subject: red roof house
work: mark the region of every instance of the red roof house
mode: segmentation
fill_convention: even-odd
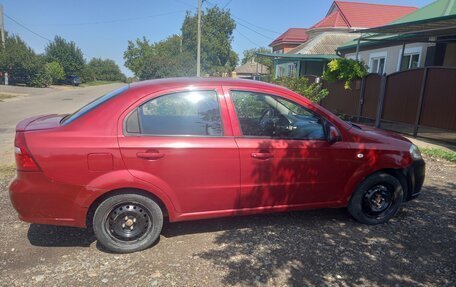
[[[287,31],[282,34],[272,42],[269,46],[273,47],[273,50],[277,52],[278,51],[281,53],[285,53],[289,51],[291,49],[308,40],[308,34],[306,33],[307,29],[303,28],[289,28]]]
[[[378,4],[374,4],[358,2],[334,1],[324,18],[310,28],[291,28],[274,40],[269,46],[273,48],[273,52],[278,53],[288,53],[301,44],[311,40],[318,34],[318,30],[341,30],[341,32],[348,32],[353,29],[368,28],[380,26],[387,24],[416,10],[417,7]]]
[[[418,9],[417,7],[403,6],[393,5],[375,4],[358,2],[338,1],[334,1],[327,15],[327,17],[334,12],[339,12],[345,21],[348,27],[355,28],[370,28],[385,25]]]

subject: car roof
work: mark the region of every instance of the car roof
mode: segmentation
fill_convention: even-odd
[[[151,92],[158,91],[163,89],[176,88],[183,88],[192,86],[192,85],[197,87],[202,86],[237,86],[274,89],[278,89],[289,92],[290,90],[280,86],[264,82],[253,80],[242,79],[234,78],[215,78],[182,77],[178,78],[170,78],[149,80],[138,82],[133,83],[130,85],[130,89],[135,90],[140,90],[143,92]]]

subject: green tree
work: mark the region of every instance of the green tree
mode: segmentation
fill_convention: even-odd
[[[302,77],[294,78],[288,77],[279,78],[274,80],[275,83],[283,86],[307,98],[313,102],[318,103],[325,97],[330,93],[327,89],[323,89],[321,83],[313,83],[309,84],[308,78]]]
[[[138,77],[140,77],[140,73],[144,66],[145,60],[147,58],[154,55],[155,50],[154,45],[149,42],[144,36],[143,39],[139,39],[139,38],[134,41],[128,41],[128,45],[127,49],[124,53],[125,66],[129,69]]]
[[[54,62],[46,63],[44,67],[44,68],[47,74],[51,77],[52,83],[56,84],[63,80],[65,77],[65,73],[62,66],[56,61],[52,61]]]
[[[233,32],[236,27],[236,23],[231,17],[229,10],[221,10],[219,7],[215,6],[202,12],[201,21],[201,63],[202,73],[217,74],[232,71],[236,66],[238,59],[237,54],[232,50],[231,43],[233,39]],[[183,49],[193,55],[196,62],[197,42],[197,15],[187,12],[181,29],[182,35],[182,43]]]
[[[6,32],[5,43],[5,49],[0,48],[0,71],[8,73],[10,83],[13,84],[17,83],[24,84],[31,86],[36,84],[36,79],[44,74],[45,72],[43,68],[44,63],[44,59],[35,53],[19,36],[13,35],[9,35]],[[48,84],[45,80],[44,84],[39,86],[44,86]]]
[[[125,81],[126,79],[125,75],[121,73],[120,69],[116,63],[110,59],[92,58],[86,66],[83,75],[84,81],[93,81],[97,80],[106,81]]]
[[[270,49],[265,47],[261,47],[259,48],[254,48],[246,50],[243,51],[243,55],[242,64],[245,64],[250,61],[253,60],[258,63],[265,65],[271,72],[273,67],[273,63],[272,58],[263,56],[258,56],[257,53],[271,53]]]
[[[332,82],[339,80],[344,81],[344,89],[350,89],[351,83],[355,80],[360,79],[367,75],[367,66],[363,62],[355,60],[344,58],[335,59],[328,63],[328,67],[323,74],[323,79]]]
[[[79,49],[73,41],[68,42],[63,38],[59,36],[56,36],[53,41],[48,44],[45,49],[45,54],[48,62],[56,61],[64,68],[65,76],[74,75],[80,75],[84,68],[85,62],[83,54],[80,48]]]
[[[131,70],[139,79],[186,76],[194,76],[196,71],[197,29],[197,14],[187,13],[181,28],[182,36],[177,35],[173,35],[162,41],[152,44],[145,37],[128,42],[128,46],[124,54],[125,66]],[[203,12],[202,19],[202,50],[201,55],[202,73],[215,74],[219,74],[232,71],[239,60],[237,54],[231,49],[232,35],[235,27],[235,23],[231,16],[229,11],[224,11],[217,7],[213,7]]]
[[[181,37],[177,35],[173,35],[164,40],[153,44],[152,44],[145,38],[136,40],[135,42],[129,41],[128,49],[124,52],[125,66],[134,72],[135,76],[142,80],[157,78],[171,77],[190,76],[195,75],[195,62],[192,55],[187,51],[183,51],[181,43]]]

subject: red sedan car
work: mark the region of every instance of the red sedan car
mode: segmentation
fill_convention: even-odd
[[[329,207],[347,207],[351,215],[360,222],[368,224],[384,223],[396,214],[402,202],[416,197],[420,192],[424,179],[425,167],[418,148],[399,135],[368,127],[348,123],[296,93],[279,86],[253,81],[230,79],[186,79],[182,78],[146,81],[123,87],[99,98],[72,114],[36,116],[22,121],[17,125],[15,143],[17,175],[10,185],[11,200],[21,220],[33,223],[83,227],[92,226],[99,242],[114,252],[130,252],[144,249],[152,245],[160,234],[164,218],[170,222],[259,213]]]

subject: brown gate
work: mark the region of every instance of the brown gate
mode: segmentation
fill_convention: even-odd
[[[327,97],[322,100],[321,104],[326,107],[330,110],[339,115],[345,115],[352,116],[357,114],[359,102],[360,93],[359,89],[356,89],[356,83],[353,83],[351,89],[345,90],[343,81],[339,81],[330,83],[325,82],[323,87],[330,91]]]
[[[444,134],[449,131],[451,140],[456,139],[456,68],[448,67],[427,67],[394,73],[387,76],[381,76],[377,74],[369,74],[363,80],[361,91],[354,89],[344,91],[342,82],[330,83],[325,83],[324,87],[329,90],[329,96],[322,101],[322,105],[330,110],[339,114],[344,114],[356,118],[374,120],[377,127],[381,127],[403,132],[411,132],[415,135],[419,132],[427,133],[431,130],[443,130]]]
[[[427,78],[422,105],[419,125],[432,127],[436,127],[456,131],[456,68],[430,68],[428,71]]]
[[[365,77],[364,82],[365,88],[364,86],[364,91],[362,103],[362,107],[360,117],[374,120],[376,116],[377,110],[379,93],[379,89],[381,81],[381,76],[378,74],[370,74]]]
[[[392,122],[399,122],[411,124],[415,123],[418,104],[423,79],[424,69],[417,69],[399,72],[388,75],[387,79],[382,118],[380,119]]]

